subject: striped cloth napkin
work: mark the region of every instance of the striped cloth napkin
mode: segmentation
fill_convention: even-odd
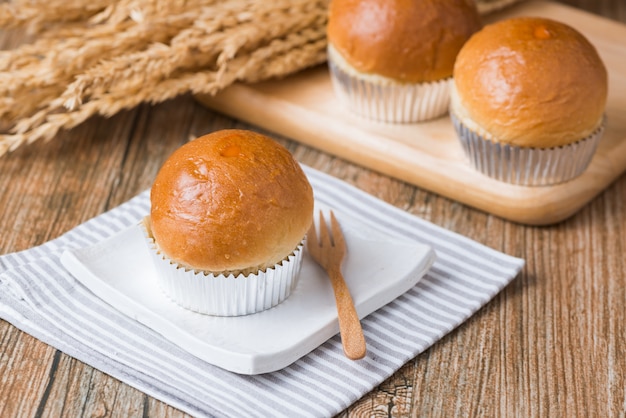
[[[367,358],[352,362],[344,357],[339,337],[335,336],[291,365],[278,371],[259,375],[239,375],[201,361],[153,331],[105,303],[80,284],[62,267],[59,258],[64,250],[90,246],[137,223],[149,210],[149,192],[144,192],[122,205],[79,226],[56,239],[32,249],[0,257],[0,317],[46,343],[154,397],[195,416],[239,417],[295,416],[330,417],[342,411],[381,383],[402,366],[468,318],[515,278],[525,261],[501,253],[427,222],[383,202],[337,179],[304,166],[314,190],[316,200],[356,219],[378,227],[384,232],[430,245],[437,252],[437,260],[425,277],[411,290],[362,320],[368,347]]]

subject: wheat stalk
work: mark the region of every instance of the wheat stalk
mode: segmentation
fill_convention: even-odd
[[[187,11],[197,11],[199,7],[203,7],[212,4],[219,3],[219,0],[121,0],[110,4],[107,8],[97,15],[92,17],[90,23],[111,23],[116,24],[130,19],[137,22],[144,22],[156,17],[172,16]]]
[[[103,94],[97,99],[86,103],[76,111],[64,113],[52,113],[60,104],[58,100],[50,104],[49,108],[38,112],[18,126],[16,133],[0,136],[0,152],[12,150],[25,143],[29,143],[39,139],[48,140],[52,138],[62,129],[71,129],[95,114],[111,116],[123,109],[131,108],[145,102],[156,103],[167,100],[187,92],[213,94],[236,81],[254,81],[293,72],[295,68],[303,68],[321,63],[326,59],[325,50],[326,44],[324,31],[317,29],[307,29],[299,33],[291,34],[284,39],[274,41],[267,45],[256,50],[249,55],[240,56],[232,60],[222,69],[215,71],[184,72],[163,80],[156,84],[142,87],[129,96],[120,91]],[[271,66],[264,65],[269,59]]]
[[[75,0],[32,0],[28,1],[17,1],[0,3],[0,27],[9,27],[26,26],[33,31],[39,31],[48,25],[52,23],[77,21],[86,19],[99,12],[109,5],[110,0],[93,0],[89,1]]]
[[[74,20],[69,23],[49,19],[45,22],[52,28],[41,34],[34,42],[0,54],[0,115],[11,120],[11,132],[0,135],[0,154],[36,140],[51,140],[60,130],[71,129],[94,115],[112,116],[121,110],[134,107],[142,103],[158,103],[184,93],[215,93],[238,80],[250,82],[286,75],[325,60],[325,31],[327,0],[281,0],[272,2],[245,0],[231,0],[219,2],[212,0],[122,0],[116,3],[102,4],[84,14],[82,26]],[[35,1],[30,7],[41,6]]]
[[[221,66],[241,51],[250,51],[273,40],[310,27],[323,28],[326,17],[325,9],[311,10],[311,1],[297,3],[298,13],[294,13],[294,1],[282,2],[284,8],[277,8],[278,2],[273,3],[270,9],[265,4],[259,8],[252,8],[249,13],[236,15],[229,14],[217,15],[211,9],[197,20],[193,27],[182,31],[172,39],[170,45],[155,44],[143,51],[133,54],[129,54],[110,61],[103,62],[80,75],[76,79],[68,88],[63,96],[65,106],[71,110],[82,104],[87,96],[93,97],[107,91],[118,90],[132,91],[142,84],[166,78],[171,74],[182,69],[192,70],[210,67],[214,65]],[[235,19],[229,24],[225,24],[230,19]],[[258,25],[261,20],[264,25]],[[266,15],[271,11],[272,16]]]

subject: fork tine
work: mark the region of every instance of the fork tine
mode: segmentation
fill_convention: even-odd
[[[332,246],[327,225],[322,211],[320,211],[319,214],[319,220],[320,236],[319,240],[320,242],[320,246],[324,247],[325,246]]]
[[[342,249],[346,246],[344,237],[339,224],[335,216],[333,211],[330,211],[330,215],[332,232],[334,244],[337,247],[341,247]]]

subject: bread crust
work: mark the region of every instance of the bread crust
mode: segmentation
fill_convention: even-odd
[[[375,74],[402,82],[417,83],[441,80],[451,76],[456,55],[468,38],[481,27],[480,17],[474,3],[468,0],[333,0],[329,6],[328,41],[355,70],[368,74]]]
[[[582,139],[593,133],[602,124],[608,92],[608,78],[606,69],[594,46],[581,34],[570,26],[550,19],[531,17],[523,17],[505,20],[486,26],[469,40],[458,55],[454,71],[454,85],[451,108],[464,123],[477,125],[489,135],[490,139],[518,146],[548,148],[566,145]]]
[[[313,191],[301,167],[286,148],[264,135],[244,130],[222,130],[198,138],[186,144],[173,153],[164,164],[157,175],[151,190],[151,205],[150,220],[152,233],[160,251],[173,261],[188,268],[210,272],[239,271],[272,267],[290,254],[302,240],[312,222],[313,208]]]

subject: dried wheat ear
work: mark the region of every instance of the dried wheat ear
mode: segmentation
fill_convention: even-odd
[[[326,58],[325,24],[328,1],[294,0],[263,1],[235,0],[220,1],[212,0],[73,0],[35,0],[27,2],[17,1],[0,4],[0,24],[7,30],[14,28],[28,32],[32,41],[0,53],[0,118],[7,131],[0,135],[0,154],[39,139],[50,140],[62,129],[71,129],[95,114],[111,116],[123,109],[132,108],[143,102],[158,103],[188,92],[213,94],[237,81],[254,82],[274,77],[280,77],[323,62]]]

